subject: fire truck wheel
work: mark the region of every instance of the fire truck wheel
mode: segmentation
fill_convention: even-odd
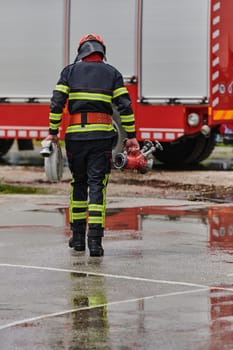
[[[204,148],[202,152],[196,160],[196,162],[200,162],[208,158],[214,149],[216,144],[216,131],[212,131],[209,137],[205,139],[205,144]]]
[[[13,144],[14,140],[15,139],[3,139],[1,140],[0,141],[0,158],[7,153]]]
[[[113,146],[112,155],[114,161],[115,156],[117,153],[121,153],[123,150],[123,142],[124,140],[127,136],[121,125],[120,118],[120,116],[117,110],[114,107],[113,112],[113,117],[112,115],[113,121],[113,125],[117,132],[117,136]]]
[[[161,144],[163,148],[163,150],[156,150],[155,154],[154,155],[156,159],[165,164],[170,165],[176,165],[179,164],[180,166],[182,161],[183,163],[185,152],[185,148],[183,144],[181,142],[174,144],[166,142],[161,142]]]
[[[190,141],[186,144],[189,149],[188,148],[186,157],[184,160],[184,164],[189,165],[196,164],[198,163],[198,159],[203,152],[206,142],[206,137],[202,135],[199,135],[195,137],[189,140]]]
[[[205,139],[203,135],[199,135],[192,138],[187,139],[183,139],[178,142],[172,143],[161,143],[164,151],[157,150],[155,153],[155,157],[160,161],[165,164],[178,166],[189,165],[197,163],[198,158],[204,150],[205,143]]]

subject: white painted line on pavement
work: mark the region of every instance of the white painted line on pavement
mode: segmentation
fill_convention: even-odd
[[[187,291],[173,292],[145,297],[130,299],[122,300],[98,305],[66,310],[54,313],[46,314],[42,315],[32,318],[24,319],[0,326],[0,330],[12,327],[21,325],[27,323],[34,322],[43,319],[66,315],[67,314],[85,310],[87,310],[107,306],[115,305],[132,302],[136,302],[142,300],[147,300],[155,298],[160,298],[165,297],[182,295],[201,292],[208,291],[212,288],[219,290],[228,291],[233,292],[233,288],[227,288],[214,286],[210,286],[192,283],[187,282],[173,281],[152,279],[130,276],[99,273],[87,271],[81,271],[77,270],[48,267],[39,266],[21,265],[14,264],[0,263],[0,267],[31,269],[49,271],[64,272],[82,274],[93,276],[106,277],[120,279],[132,280],[136,281],[162,284],[175,285],[180,285],[190,287],[194,287],[199,288]]]
[[[60,272],[64,272],[82,274],[93,276],[107,277],[111,278],[122,279],[138,281],[143,282],[158,283],[163,284],[178,285],[194,287],[201,288],[207,288],[207,286],[205,285],[197,284],[193,283],[176,281],[162,280],[144,278],[131,276],[122,275],[118,275],[99,273],[87,271],[73,270],[69,269],[65,269],[48,267],[37,266],[25,265],[10,264],[0,263],[0,267],[6,267],[19,268],[32,269],[43,270]]]
[[[208,288],[200,288],[202,289],[197,289],[188,291],[184,291],[168,293],[150,296],[138,298],[122,300],[118,301],[101,304],[93,306],[89,306],[85,307],[66,310],[54,313],[46,314],[41,315],[36,317],[20,320],[13,322],[0,326],[0,330],[3,330],[8,328],[22,325],[27,323],[31,323],[44,319],[46,319],[54,317],[63,316],[67,314],[73,313],[81,311],[94,309],[102,307],[107,307],[120,304],[133,302],[149,300],[149,299],[167,297],[187,294],[201,292],[208,290]]]

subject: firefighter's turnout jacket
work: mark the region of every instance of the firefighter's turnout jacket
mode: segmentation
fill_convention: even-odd
[[[116,104],[120,115],[122,126],[127,134],[127,138],[135,138],[136,134],[135,131],[134,116],[131,105],[131,101],[127,90],[124,86],[122,75],[112,66],[103,62],[92,62],[79,61],[64,68],[52,96],[50,110],[50,134],[57,135],[62,117],[62,112],[68,98],[68,110],[71,115],[80,112],[100,112],[112,115],[112,103]],[[66,138],[76,140],[99,139],[112,137],[116,132],[111,124],[87,124],[73,124],[68,127],[66,131]]]
[[[112,145],[116,132],[111,122],[111,116],[113,112],[112,104],[116,105],[120,115],[122,125],[127,134],[127,138],[136,138],[134,116],[131,105],[131,101],[127,90],[124,85],[122,75],[114,67],[101,61],[79,61],[64,68],[52,96],[50,108],[50,134],[55,135],[58,133],[60,124],[62,119],[62,113],[68,99],[68,110],[72,120],[66,130],[66,151],[70,169],[72,173],[73,179],[71,183],[70,208],[70,216],[71,230],[81,232],[86,231],[87,213],[88,210],[88,236],[103,236],[103,232],[105,220],[106,200],[106,188],[111,167]],[[104,116],[103,121],[97,123],[93,122],[88,122],[88,117],[95,117],[95,113],[97,115]],[[107,123],[103,122],[106,116]],[[75,116],[81,117],[81,119],[75,118]]]

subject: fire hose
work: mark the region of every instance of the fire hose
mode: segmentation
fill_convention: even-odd
[[[141,150],[137,150],[139,151],[133,153],[129,153],[125,150],[121,153],[116,154],[113,164],[116,169],[132,169],[144,174],[152,169],[154,161],[153,154],[156,150],[157,149],[163,150],[162,146],[161,145],[158,141],[153,142],[149,140],[146,140]],[[125,139],[124,144],[125,146],[126,141]]]
[[[58,142],[43,140],[41,144],[42,144],[42,148],[40,152],[40,153],[44,158],[44,166],[46,175],[49,181],[54,182],[58,182],[62,179],[63,173],[63,165],[64,165],[62,153],[61,148],[59,142]]]

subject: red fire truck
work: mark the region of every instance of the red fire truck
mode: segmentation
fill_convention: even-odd
[[[162,143],[163,151],[156,151],[156,158],[167,164],[190,164],[197,163],[207,158],[215,147],[216,136],[225,124],[233,126],[233,0],[119,0],[114,2],[107,0],[49,0],[45,3],[27,0],[11,0],[1,5],[0,38],[1,46],[0,69],[1,82],[0,89],[0,156],[6,153],[16,138],[21,149],[32,145],[32,139],[43,139],[47,134],[48,127],[49,99],[63,66],[74,60],[78,41],[81,36],[92,31],[102,36],[106,42],[108,63],[113,64],[122,72],[131,97],[136,119],[137,137],[140,142],[144,140],[157,140]],[[119,153],[124,135],[119,125],[119,117],[116,112],[114,116],[114,123],[118,131],[119,138],[115,151]],[[65,115],[59,136],[63,138],[68,119]]]

